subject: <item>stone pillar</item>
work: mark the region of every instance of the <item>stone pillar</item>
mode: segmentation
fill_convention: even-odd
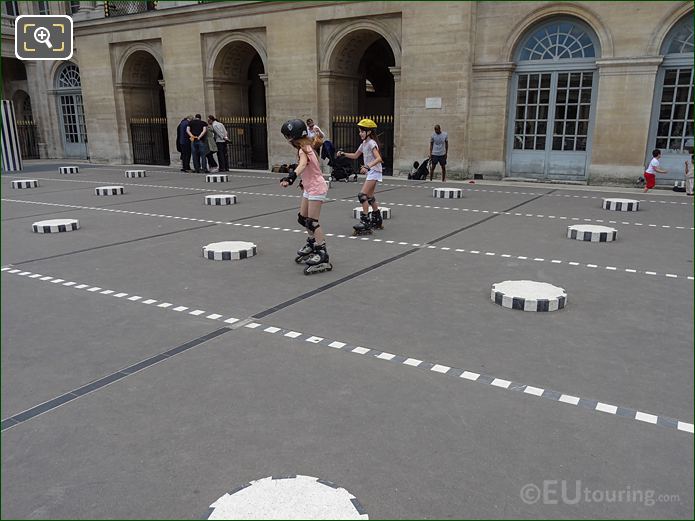
[[[621,183],[632,182],[640,174],[644,164],[653,104],[655,81],[659,66],[664,59],[660,56],[630,58],[610,58],[597,60],[598,70],[598,84],[594,86],[594,95],[598,96],[595,105],[591,157],[591,163],[589,167],[589,184]]]
[[[394,137],[393,148],[393,175],[396,176],[400,175],[400,171],[398,167],[400,163],[400,138],[401,134],[400,121],[400,89],[401,67],[388,67],[394,79],[394,103],[393,126]],[[407,169],[406,174],[409,172]]]
[[[469,174],[481,174],[488,178],[500,179],[505,176],[506,162],[506,151],[508,118],[513,116],[508,105],[512,74],[516,64],[509,62],[491,64],[474,64],[472,68],[472,81],[470,109],[466,135],[464,137],[464,155],[468,158]]]

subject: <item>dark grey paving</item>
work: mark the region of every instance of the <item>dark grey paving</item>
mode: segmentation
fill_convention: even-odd
[[[456,379],[267,335],[239,329],[162,364],[94,394],[3,433],[3,517],[196,518],[204,514],[211,503],[230,489],[261,477],[306,474],[341,484],[357,497],[371,518],[435,518],[482,517],[544,518],[686,518],[692,511],[692,440],[690,435],[512,393],[492,389]],[[679,495],[679,500],[648,506],[638,503],[525,504],[520,495],[524,486],[559,487],[562,480],[573,491],[577,482],[589,490],[650,490],[657,494]],[[19,445],[29,448],[21,453],[11,449]],[[90,428],[85,428],[84,418],[90,418]]]
[[[90,517],[200,518],[222,493],[260,477],[309,474],[348,488],[373,518],[693,518],[693,435],[678,430],[672,418],[693,423],[692,281],[443,251],[442,246],[508,253],[691,274],[693,234],[676,230],[621,227],[618,244],[588,245],[564,239],[565,222],[485,214],[518,206],[523,213],[601,218],[599,192],[556,188],[453,184],[467,189],[462,200],[433,199],[430,188],[389,178],[378,198],[390,204],[395,216],[370,240],[328,237],[334,271],[306,278],[292,259],[306,235],[262,226],[295,229],[299,190],[279,188],[277,174],[233,173],[229,184],[205,185],[204,178],[153,168],[143,180],[123,179],[123,166],[84,165],[74,178],[93,184],[61,181],[55,165],[30,164],[26,176],[48,178],[46,193],[32,193],[31,200],[189,217],[185,220],[92,210],[55,208],[61,217],[79,216],[84,229],[56,236],[33,235],[28,227],[47,206],[2,202],[2,263],[45,258],[24,264],[21,269],[190,307],[182,313],[3,273],[2,517]],[[525,484],[543,485],[543,480],[582,484],[592,490],[637,490],[681,496],[649,507],[640,502],[527,505],[519,497]],[[559,313],[523,313],[502,308],[489,301],[491,283],[520,277],[551,282],[568,289],[569,305]],[[358,184],[335,183],[329,195],[340,200],[325,204],[320,223],[331,234],[350,234]],[[239,262],[212,262],[201,258],[201,245],[222,240],[251,240],[259,245],[259,256]],[[266,313],[259,322],[302,333],[296,340],[242,327],[185,349],[221,326],[224,318]],[[649,202],[643,214],[615,216],[631,222],[692,223],[692,206]],[[241,192],[238,206],[205,208],[201,200],[209,189]],[[131,199],[92,197],[94,185],[127,183]],[[48,411],[16,425],[8,417],[36,405]],[[306,342],[310,334],[347,343],[341,350]],[[657,426],[632,419],[635,409],[659,415]],[[553,401],[560,391],[581,397],[579,407]],[[598,400],[619,407],[615,415],[594,411]],[[476,383],[458,377],[464,368],[485,375]],[[524,383],[546,389],[543,398],[523,393]],[[484,384],[496,378],[511,380],[511,391]],[[241,225],[209,225],[194,219],[237,220]],[[454,367],[446,375],[426,370],[436,363]],[[413,247],[450,235],[430,249],[412,251]],[[410,356],[425,361],[418,369],[401,364]],[[398,355],[390,363],[377,357],[382,351]],[[10,178],[3,175],[0,184],[5,199]],[[115,380],[103,388],[92,384],[104,377]],[[202,318],[211,312],[224,315],[218,322]],[[371,350],[362,356],[350,352],[357,345]],[[67,392],[93,391],[70,401]],[[200,318],[185,314],[194,308],[206,311]],[[666,194],[652,193],[644,198],[669,200]],[[588,197],[557,197],[565,192]],[[183,351],[171,359],[161,353]]]

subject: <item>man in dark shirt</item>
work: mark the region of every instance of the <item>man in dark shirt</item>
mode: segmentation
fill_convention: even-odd
[[[182,166],[181,171],[186,172],[190,172],[191,146],[191,142],[187,132],[188,126],[193,117],[189,115],[182,119],[177,129],[177,149],[180,153],[180,158],[182,162]]]
[[[207,147],[205,137],[207,130],[207,123],[201,120],[201,114],[196,114],[194,118],[189,124],[187,129],[187,133],[191,142],[193,161],[196,174],[197,173],[201,173],[201,166],[202,168],[202,172],[209,173],[207,166],[207,161],[206,157],[207,153]]]

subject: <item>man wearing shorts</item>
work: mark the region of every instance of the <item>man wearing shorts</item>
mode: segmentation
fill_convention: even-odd
[[[434,132],[431,136],[429,157],[430,159],[430,181],[432,181],[434,170],[437,164],[441,165],[442,175],[442,182],[445,182],[446,172],[446,163],[448,152],[448,135],[446,132],[442,132],[440,125],[434,125]]]

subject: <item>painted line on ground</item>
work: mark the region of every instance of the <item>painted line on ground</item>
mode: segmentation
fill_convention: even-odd
[[[426,361],[369,347],[356,345],[259,322],[253,321],[249,318],[243,320],[233,317],[222,319],[225,315],[214,313],[203,318],[217,322],[236,324],[232,329],[244,328],[297,341],[329,348],[435,373],[467,380],[514,392],[521,392],[525,394],[608,414],[694,434],[693,423],[626,407],[613,405],[606,402],[584,398],[550,389],[524,384],[482,373],[470,371],[447,364]],[[113,290],[107,294],[99,287],[68,280],[61,285],[70,289],[83,289],[94,294],[118,298],[123,302],[131,302],[147,305],[158,303],[157,299],[144,299],[139,294],[137,300],[121,298],[130,294]],[[76,393],[71,392],[27,410],[36,412],[30,418],[73,400],[69,396]],[[8,266],[3,266],[0,271],[29,279],[51,282],[59,278],[25,271]],[[155,306],[169,311],[180,312],[200,318],[206,311],[195,308],[191,311],[192,306],[175,306],[169,302],[162,302]],[[29,418],[22,419],[28,412],[24,411],[2,421],[2,431],[13,426]],[[121,379],[129,373],[124,369],[98,381],[114,378],[103,385]],[[210,334],[216,336],[225,332],[222,328]]]
[[[246,223],[221,221],[168,215],[100,207],[73,205],[2,198],[1,201],[28,204],[62,207],[84,210],[89,210],[159,218],[164,218],[223,225],[234,226],[274,231],[281,231],[287,233],[306,233],[305,229],[298,229],[282,227],[273,227],[265,225],[255,225]],[[478,255],[482,254],[486,256],[528,261],[530,256],[519,255],[460,248],[440,247],[425,243],[409,243],[401,241],[387,240],[369,236],[356,236],[341,234],[326,233],[326,237],[331,237],[352,240],[358,240],[383,244],[391,244],[407,246],[425,249],[434,249],[454,254],[461,253]],[[662,273],[652,270],[643,270],[635,268],[620,268],[613,266],[604,267],[596,264],[558,259],[531,258],[531,262],[547,262],[553,264],[566,264],[573,266],[594,269],[616,273],[627,273],[662,277],[670,279],[681,279],[694,280],[694,276],[670,273]]]

